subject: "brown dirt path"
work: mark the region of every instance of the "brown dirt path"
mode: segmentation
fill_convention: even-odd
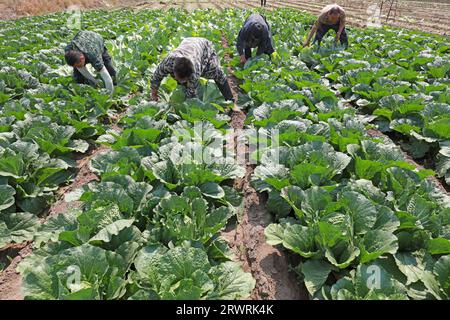
[[[244,123],[246,116],[244,112],[233,112],[231,125],[235,131],[235,137],[234,141],[239,164],[245,166],[246,174],[244,178],[235,180],[234,188],[243,191],[244,201],[244,209],[236,227],[223,233],[229,244],[244,266],[244,270],[251,272],[256,281],[256,286],[250,299],[258,300],[275,299],[292,300],[307,299],[306,290],[302,288],[298,282],[295,274],[291,271],[287,254],[283,251],[266,243],[264,232],[265,227],[272,222],[272,217],[265,207],[266,199],[253,188],[250,181],[255,166],[249,163],[248,147],[245,143]],[[232,88],[235,98],[238,94],[237,92],[238,84],[237,80],[232,74],[232,69],[229,65],[228,72]],[[228,48],[228,41],[223,37],[222,42],[223,48]],[[224,57],[228,65],[231,58],[228,53]]]

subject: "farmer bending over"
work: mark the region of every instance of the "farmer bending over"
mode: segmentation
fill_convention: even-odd
[[[114,88],[116,72],[112,64],[112,60],[104,44],[103,38],[95,32],[81,30],[75,37],[69,45],[65,49],[65,59],[68,65],[72,66],[74,68],[73,75],[76,82],[80,84],[89,84],[95,86],[99,85],[99,81],[90,73],[86,67],[87,64],[91,64],[97,72],[99,72],[107,90],[112,95]]]
[[[318,41],[318,46],[320,47],[321,42],[326,33],[331,29],[336,31],[335,45],[339,39],[341,44],[345,45],[345,48],[348,48],[348,40],[347,35],[345,29],[346,17],[345,12],[343,8],[336,4],[331,4],[323,8],[320,15],[312,28],[304,45],[305,47],[309,45],[312,37],[316,32],[316,36],[314,42]]]
[[[179,46],[164,58],[155,71],[151,79],[152,95],[151,99],[158,102],[158,90],[162,80],[169,74],[180,84],[186,87],[186,98],[193,98],[197,97],[197,91],[200,77],[214,80],[220,91],[226,100],[235,101],[230,87],[225,74],[221,68],[217,54],[211,42],[207,39],[196,37],[190,37],[183,40]],[[237,109],[235,104],[235,110]]]
[[[247,59],[251,58],[252,54],[252,48],[258,47],[257,51],[257,55],[266,54],[270,55],[274,52],[272,36],[270,30],[270,28],[264,16],[254,13],[248,17],[239,33],[236,46],[238,52],[240,56],[240,61],[242,64],[246,63]]]

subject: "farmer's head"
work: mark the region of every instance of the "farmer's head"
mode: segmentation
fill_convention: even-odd
[[[194,68],[192,62],[188,59],[184,57],[180,57],[175,59],[173,73],[176,81],[180,84],[185,84],[193,73],[194,72]]]
[[[85,66],[86,64],[86,60],[84,55],[82,52],[75,50],[70,50],[65,53],[65,59],[68,65],[78,68],[81,68]]]
[[[260,23],[256,23],[251,26],[251,30],[250,34],[252,39],[251,39],[253,43],[258,43],[262,40],[263,36],[263,27]]]
[[[328,13],[328,17],[332,20],[336,20],[340,18],[340,15],[341,13],[339,8],[335,6],[330,9]]]

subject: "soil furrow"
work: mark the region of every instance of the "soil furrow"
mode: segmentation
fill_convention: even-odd
[[[252,294],[251,298],[256,300],[277,299],[292,300],[307,299],[306,291],[301,289],[295,275],[290,269],[288,255],[283,251],[266,243],[264,232],[265,227],[272,222],[272,218],[265,205],[267,200],[251,186],[251,177],[255,166],[249,163],[248,147],[245,143],[244,123],[246,116],[243,112],[232,114],[232,126],[235,131],[235,139],[236,155],[246,155],[238,159],[241,165],[245,165],[246,171],[245,178],[235,181],[235,187],[241,190],[244,196],[244,207],[242,216],[236,228],[224,234],[232,248],[237,254],[245,269],[250,270],[256,281],[256,287]],[[231,76],[232,88],[236,97],[237,79]],[[223,48],[228,48],[228,41],[223,37],[222,42]],[[227,53],[224,60],[229,64],[231,57]],[[228,71],[232,75],[232,68],[228,66]]]

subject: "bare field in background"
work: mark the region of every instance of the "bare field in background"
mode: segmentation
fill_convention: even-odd
[[[41,14],[62,11],[73,5],[78,5],[83,8],[96,8],[104,5],[103,1],[99,0],[0,0],[0,18],[5,19],[26,16],[40,15]]]

